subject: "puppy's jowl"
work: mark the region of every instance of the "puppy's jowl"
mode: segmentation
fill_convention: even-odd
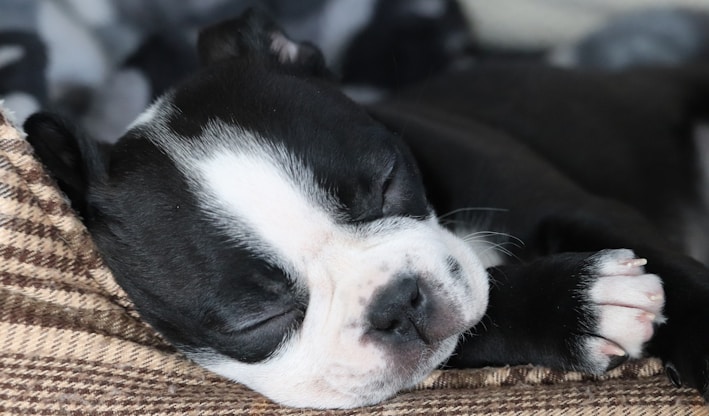
[[[341,94],[312,44],[291,42],[272,22],[253,12],[201,32],[198,46],[205,68],[158,99],[115,145],[106,148],[75,134],[54,115],[34,115],[25,125],[31,142],[81,214],[119,284],[132,298],[143,318],[192,359],[211,370],[242,383],[285,405],[319,407],[352,407],[377,403],[415,384],[440,365],[469,366],[529,363],[599,373],[648,352],[663,358],[674,381],[699,388],[706,397],[709,320],[709,273],[704,265],[684,254],[683,234],[667,232],[690,218],[680,212],[704,212],[696,169],[675,168],[692,162],[692,130],[694,105],[694,91],[708,80],[691,70],[596,76],[541,68],[478,68],[449,75],[397,99],[362,108]],[[655,199],[637,191],[674,189]],[[614,87],[624,76],[633,79],[619,95]],[[645,178],[649,166],[671,170]],[[493,245],[502,245],[505,254],[489,255]],[[559,104],[570,100],[578,105],[575,112]],[[639,91],[643,105],[635,103]]]

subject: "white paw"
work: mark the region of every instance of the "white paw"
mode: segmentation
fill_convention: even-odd
[[[658,276],[645,273],[643,266],[647,263],[645,259],[637,258],[633,251],[625,249],[601,251],[592,258],[590,273],[587,289],[588,305],[595,317],[595,336],[586,340],[590,360],[596,363],[598,369],[605,369],[627,358],[639,358],[642,354],[644,345],[654,334],[654,325],[663,323],[665,319],[662,314],[664,303],[664,293],[661,280]]]

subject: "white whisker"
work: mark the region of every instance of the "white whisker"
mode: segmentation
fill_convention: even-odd
[[[510,234],[501,232],[487,231],[476,231],[460,237],[467,242],[476,242],[484,240],[488,237],[497,237],[499,236],[513,240],[514,241],[506,241],[505,244],[511,244],[516,247],[520,248],[525,245],[522,240]]]
[[[448,217],[457,214],[464,212],[478,211],[499,212],[508,212],[508,209],[488,207],[470,207],[466,208],[459,208],[438,216],[439,219]]]
[[[499,252],[511,257],[513,256],[513,253],[509,250],[505,248],[504,249],[503,243],[494,244],[490,243],[490,244],[491,245],[481,252],[481,255],[483,255],[487,253],[487,252],[491,250]]]

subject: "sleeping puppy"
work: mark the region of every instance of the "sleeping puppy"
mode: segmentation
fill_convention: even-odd
[[[204,69],[159,98],[112,147],[100,147],[51,114],[35,114],[25,125],[29,140],[83,218],[105,260],[146,321],[194,361],[286,405],[341,409],[377,403],[415,384],[440,365],[465,366],[529,363],[599,373],[647,352],[663,357],[672,381],[698,387],[707,398],[709,338],[709,270],[685,253],[684,241],[705,241],[687,220],[705,221],[701,168],[694,158],[693,137],[709,139],[704,130],[690,130],[701,103],[691,92],[706,89],[708,77],[693,71],[644,72],[607,76],[518,67],[480,68],[449,75],[390,101],[364,109],[340,93],[315,46],[291,41],[269,19],[250,11],[243,16],[204,30],[198,41]]]

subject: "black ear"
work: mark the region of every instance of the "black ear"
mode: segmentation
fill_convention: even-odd
[[[36,113],[27,119],[23,127],[27,135],[27,139],[33,147],[37,156],[47,168],[52,176],[56,179],[59,186],[68,197],[73,208],[85,218],[88,214],[88,206],[86,196],[91,181],[103,180],[106,174],[104,150],[99,143],[77,132],[75,128],[61,117],[50,113]]]
[[[198,40],[198,51],[203,64],[208,65],[221,61],[234,58],[263,58],[275,65],[304,75],[321,76],[331,77],[325,65],[324,59],[319,49],[309,42],[296,42],[290,39],[276,23],[265,14],[255,9],[250,9],[237,18],[227,20],[213,26],[208,27],[200,32]]]

